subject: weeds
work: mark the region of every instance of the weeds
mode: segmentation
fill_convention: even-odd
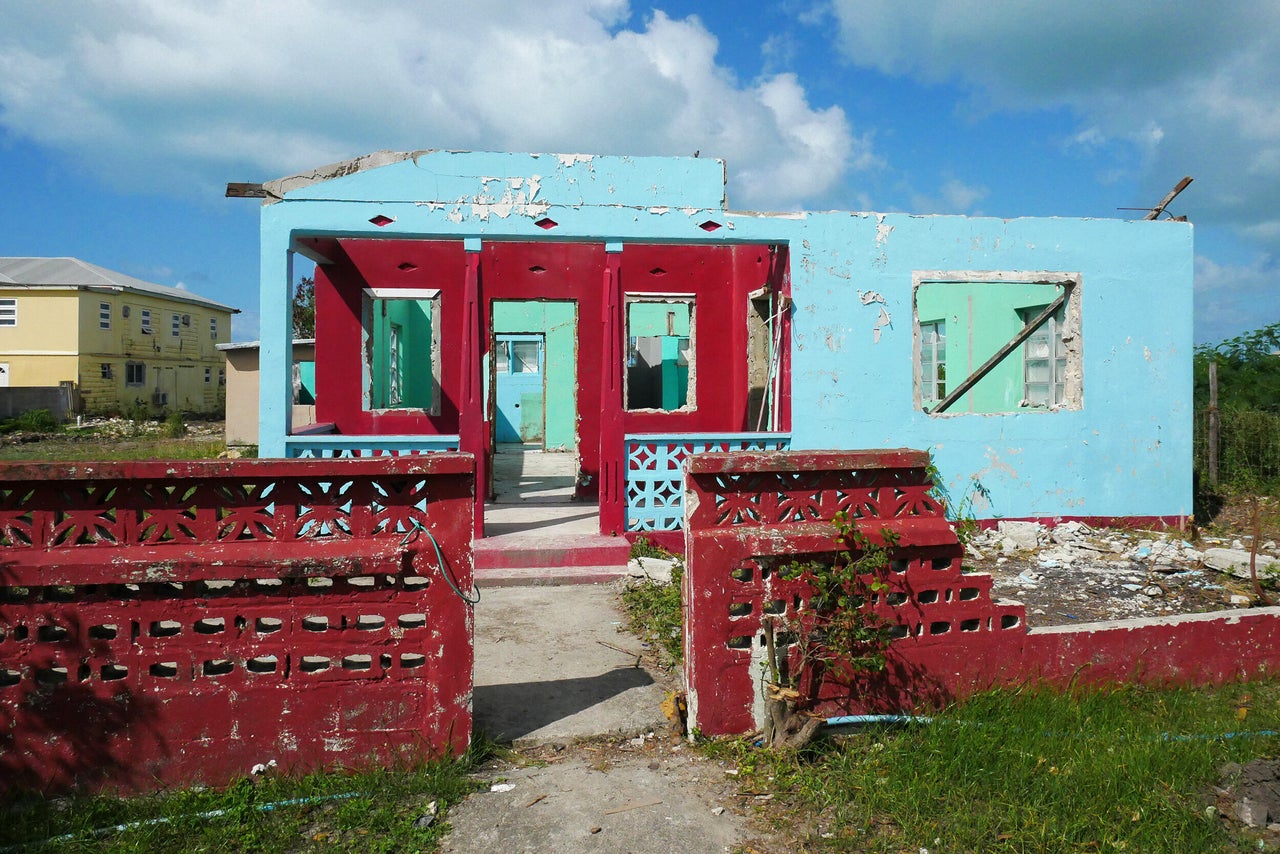
[[[162,423],[160,429],[160,435],[164,438],[175,439],[186,435],[187,431],[187,427],[185,419],[182,413],[175,412],[168,415]]]
[[[5,420],[0,426],[0,433],[8,433],[18,431],[43,434],[58,433],[62,431],[62,425],[49,409],[36,409],[24,412],[11,419]]]
[[[272,851],[311,849],[317,846],[340,851],[434,850],[447,826],[443,818],[447,806],[458,802],[476,787],[467,774],[487,756],[481,744],[456,761],[440,760],[414,769],[316,773],[299,778],[271,777],[242,778],[221,791],[191,790],[130,798],[90,796],[0,804],[0,849],[36,847],[47,839],[61,846],[109,851],[165,850]],[[442,817],[420,822],[434,800]]]
[[[1062,693],[1043,688],[979,695],[931,717],[931,723],[867,729],[856,735],[814,742],[802,753],[757,750],[740,741],[708,747],[716,755],[736,758],[747,790],[775,793],[789,813],[786,822],[808,827],[810,842],[825,850],[890,851],[1108,851],[1177,852],[1257,848],[1258,834],[1222,823],[1209,794],[1224,761],[1246,762],[1275,754],[1280,716],[1280,686],[1257,683],[1231,685],[1218,689],[1150,689],[1130,686]]]
[[[651,557],[673,560],[670,582],[665,583],[646,578],[631,582],[622,592],[621,597],[627,620],[627,629],[661,653],[664,665],[674,665],[682,662],[683,644],[682,588],[684,567],[681,560],[641,537],[632,545],[632,558]]]

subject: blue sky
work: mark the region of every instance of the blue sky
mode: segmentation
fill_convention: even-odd
[[[1170,208],[1196,223],[1196,341],[1209,343],[1280,320],[1280,291],[1275,286],[1280,248],[1280,4],[1243,0],[1226,4],[1116,0],[993,3],[988,0],[782,0],[773,4],[680,0],[487,0],[352,5],[338,0],[8,0],[0,4],[0,255],[68,255],[162,284],[180,286],[243,309],[232,326],[236,341],[257,338],[257,203],[223,198],[227,181],[265,181],[376,150],[435,148],[715,156],[728,161],[730,207],[742,210],[844,209],[1000,216],[1138,217],[1118,208],[1154,205],[1184,174],[1197,179]]]

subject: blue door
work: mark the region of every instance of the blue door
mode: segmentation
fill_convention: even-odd
[[[542,443],[544,434],[544,339],[542,335],[526,334],[498,334],[494,346],[494,365],[496,389],[497,431],[496,441],[500,443]]]

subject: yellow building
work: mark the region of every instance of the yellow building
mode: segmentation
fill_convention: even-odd
[[[74,382],[86,412],[122,412],[141,404],[156,412],[221,413],[225,405],[225,358],[216,345],[229,341],[231,315],[238,310],[182,289],[156,285],[73,258],[0,257],[0,386],[45,387]]]

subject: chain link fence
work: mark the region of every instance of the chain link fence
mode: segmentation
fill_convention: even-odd
[[[1217,480],[1219,484],[1251,489],[1280,486],[1280,414],[1254,410],[1225,409],[1219,412],[1218,473]],[[1210,414],[1208,410],[1197,411],[1194,436],[1195,467],[1202,484],[1207,486],[1213,483],[1210,467]]]

